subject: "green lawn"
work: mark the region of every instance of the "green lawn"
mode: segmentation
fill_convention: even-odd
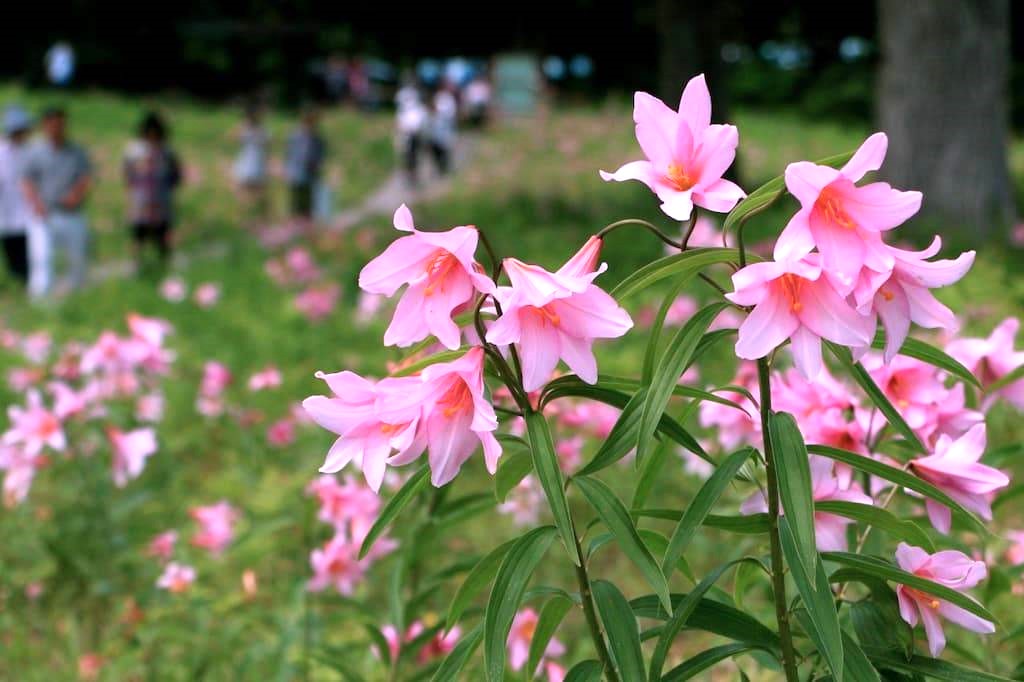
[[[165,318],[176,328],[169,344],[178,354],[166,387],[167,413],[158,429],[160,448],[138,480],[119,491],[110,484],[104,456],[60,459],[40,473],[26,503],[0,513],[0,679],[35,680],[73,679],[80,654],[98,651],[107,662],[102,679],[229,680],[344,679],[312,653],[338,658],[370,680],[384,679],[385,671],[367,649],[359,608],[330,593],[306,595],[309,550],[329,536],[303,489],[315,475],[332,438],[317,428],[299,428],[296,443],[283,449],[268,446],[264,430],[305,396],[322,389],[312,372],[346,368],[379,377],[400,354],[379,344],[387,320],[356,321],[357,271],[394,236],[388,214],[343,233],[321,233],[307,244],[328,280],[341,286],[341,304],[323,323],[309,322],[293,305],[296,289],[277,286],[264,271],[266,260],[280,252],[260,246],[227,182],[238,110],[161,96],[151,104],[98,92],[64,98],[0,87],[0,103],[15,97],[34,106],[60,100],[69,108],[73,135],[92,151],[100,178],[88,210],[98,236],[96,259],[107,263],[128,257],[119,159],[141,110],[153,103],[168,116],[189,180],[180,193],[181,250],[189,256],[189,265],[175,273],[192,286],[213,281],[223,286],[222,300],[210,310],[161,299],[155,278],[105,280],[51,305],[27,305],[11,282],[2,283],[0,323],[19,332],[46,330],[59,342],[93,340],[103,328],[122,331],[127,311]],[[638,157],[628,110],[620,105],[597,109],[558,111],[542,122],[511,122],[477,140],[470,162],[457,176],[447,197],[412,208],[418,224],[432,228],[473,223],[488,233],[498,252],[553,267],[565,260],[589,234],[620,218],[640,217],[675,231],[640,184],[603,184],[596,172]],[[739,113],[741,173],[748,190],[780,172],[788,161],[823,157],[854,148],[869,130],[747,110]],[[391,118],[344,111],[327,114],[324,125],[330,148],[330,176],[343,207],[355,204],[392,171]],[[1024,283],[1013,266],[1021,253],[982,244],[973,273],[941,296],[966,314],[969,331],[986,335],[998,320],[1022,310]],[[190,507],[224,498],[243,511],[239,538],[218,560],[187,547]],[[451,563],[455,553],[481,554],[517,534],[509,519],[490,513],[470,518],[436,537],[435,570]],[[180,528],[185,556],[200,571],[196,587],[184,597],[155,590],[157,568],[142,552],[152,535],[169,528]],[[622,231],[610,237],[603,255],[611,267],[601,281],[608,287],[661,253],[661,244],[640,232]],[[203,363],[212,358],[227,364],[235,376],[228,402],[246,417],[201,418],[194,405]],[[688,553],[694,570],[740,551],[764,553],[756,540],[702,530]],[[1007,644],[951,633],[959,658],[997,659],[1003,673],[1020,657],[1020,644]],[[601,347],[601,371],[636,374],[644,348],[642,333]],[[390,619],[392,560],[384,559],[357,595],[382,622]],[[652,506],[682,508],[699,481],[672,465],[655,489]],[[633,567],[609,547],[599,555],[594,571],[620,577],[638,593],[647,590]],[[462,575],[423,585],[423,612],[441,618]],[[1017,443],[1024,434],[1015,415],[998,408],[991,418],[993,447]],[[489,492],[492,484],[475,456],[450,497]],[[281,368],[285,381],[279,389],[253,394],[244,387],[249,375],[271,363]],[[590,650],[577,613],[559,631],[573,662]],[[539,574],[544,582],[572,587],[564,556],[553,550]],[[781,228],[793,205],[782,205],[758,218],[750,233],[767,237]],[[1004,594],[994,603],[1005,632],[1020,624],[1019,598]],[[722,383],[733,374],[727,347],[706,364],[703,380]],[[764,589],[747,594],[744,607],[768,622],[771,611]],[[1024,527],[1019,505],[1009,504],[998,528]],[[269,120],[278,148],[291,118],[275,112]],[[260,590],[251,598],[242,591],[241,575],[255,570]],[[650,291],[629,302],[631,310],[658,303],[660,291]],[[1015,143],[1012,155],[1016,176],[1024,179],[1024,144]],[[22,357],[1,352],[0,372],[24,365]],[[696,651],[711,638],[696,633],[677,656]],[[26,584],[41,580],[45,591],[35,602],[24,596]],[[22,400],[6,384],[0,388],[4,403]],[[130,624],[130,596],[141,610],[141,622]],[[742,491],[732,491],[727,504],[738,504]],[[209,255],[211,244],[224,244],[227,250]],[[575,512],[586,519],[584,505],[574,499]],[[733,600],[727,589],[714,598]],[[679,591],[690,584],[677,575]]]

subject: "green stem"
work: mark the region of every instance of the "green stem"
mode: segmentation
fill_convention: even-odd
[[[769,533],[773,589],[776,615],[785,674],[788,682],[799,682],[798,672],[789,620],[783,559],[778,525],[780,506],[778,483],[773,449],[769,435],[769,422],[771,411],[771,394],[768,358],[762,358],[757,361],[760,398],[760,412],[767,479]]]
[[[653,234],[664,243],[677,249],[681,250],[685,250],[685,245],[672,239],[651,223],[643,220],[630,218],[617,221],[608,225],[598,232],[596,236],[602,240],[606,235],[623,226],[632,225],[643,227]]]
[[[584,615],[598,656],[603,666],[606,678],[610,682],[620,682],[619,678],[612,661],[598,620],[591,590],[591,584],[587,570],[586,559],[578,535],[573,526],[573,534],[577,552],[580,558],[579,566],[576,566],[576,572]]]

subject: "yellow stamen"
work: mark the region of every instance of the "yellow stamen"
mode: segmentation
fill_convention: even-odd
[[[668,166],[666,174],[666,178],[674,187],[680,191],[686,191],[692,188],[696,184],[697,178],[691,176],[683,167],[678,164],[673,163]]]
[[[816,204],[816,208],[820,209],[828,221],[834,224],[847,229],[853,229],[857,227],[856,223],[842,207],[842,200],[832,189],[826,188],[820,194]]]

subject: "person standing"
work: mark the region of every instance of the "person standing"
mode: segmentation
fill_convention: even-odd
[[[242,194],[243,202],[261,218],[265,217],[267,210],[266,189],[270,136],[262,121],[262,111],[255,102],[246,109],[244,122],[237,135],[240,149],[233,168],[233,175]]]
[[[411,76],[407,75],[403,77],[403,82],[395,97],[396,111],[396,146],[401,156],[407,184],[411,189],[418,184],[418,163],[419,151],[423,143],[422,138],[430,115],[423,103],[419,90]]]
[[[21,178],[26,142],[32,126],[32,119],[25,110],[15,104],[5,110],[3,121],[4,138],[0,142],[0,236],[5,260],[12,275],[24,285],[28,280],[28,269],[27,234],[29,219],[28,211],[21,186]]]
[[[168,131],[162,118],[153,111],[144,116],[139,126],[139,139],[129,146],[124,162],[124,179],[128,191],[129,207],[129,217],[132,228],[136,261],[140,270],[142,265],[143,249],[147,241],[153,243],[162,262],[166,262],[171,252],[171,234],[173,227],[173,193],[181,181],[180,165],[176,155],[167,143]]]
[[[29,294],[36,297],[46,296],[54,285],[56,257],[63,254],[67,261],[68,276],[72,290],[81,287],[86,279],[88,241],[88,224],[82,209],[91,185],[92,169],[90,161],[84,149],[67,139],[67,116],[62,108],[49,108],[43,114],[41,122],[43,137],[27,150],[23,169],[22,186],[30,208],[29,245]]]
[[[323,163],[326,153],[326,145],[318,129],[318,114],[313,108],[304,110],[299,126],[288,138],[286,148],[284,170],[290,194],[290,210],[293,217],[308,221],[312,218],[314,195],[321,173]]]
[[[454,87],[446,80],[435,94],[432,101],[429,129],[429,144],[439,174],[443,176],[450,172],[455,141],[458,110],[458,102],[454,92]]]

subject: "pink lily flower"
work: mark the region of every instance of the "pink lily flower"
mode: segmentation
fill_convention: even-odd
[[[46,457],[42,455],[28,455],[18,448],[0,445],[0,471],[5,471],[2,488],[3,505],[7,507],[13,507],[24,501],[30,491],[37,470],[46,464]]]
[[[856,183],[867,173],[881,167],[887,148],[887,136],[883,133],[875,133],[865,141],[850,160],[840,170],[804,161],[790,164],[785,171],[786,188],[801,203],[801,208],[791,219],[776,242],[774,256],[775,260],[792,260],[805,256],[816,247],[821,254],[821,266],[837,291],[843,298],[854,290],[862,267],[866,266],[878,272],[890,272],[896,256],[882,242],[880,233],[900,225],[920,210],[921,192],[895,190],[888,183],[878,182],[857,187]]]
[[[874,504],[872,498],[864,493],[859,484],[854,482],[844,489],[841,479],[834,473],[833,462],[829,459],[812,455],[808,458],[811,472],[812,497],[815,502],[832,501],[842,501],[870,505]],[[814,519],[817,550],[822,551],[847,551],[848,547],[846,528],[853,520],[834,514],[815,512]],[[768,511],[767,503],[762,493],[758,490],[741,505],[741,514],[765,513]]]
[[[822,367],[821,338],[846,346],[859,347],[870,345],[874,334],[873,321],[857,313],[832,286],[828,278],[822,278],[822,267],[812,254],[804,259],[754,263],[733,274],[732,279],[735,291],[725,296],[738,305],[755,307],[739,327],[736,352],[739,357],[752,360],[766,356],[786,340],[791,339],[795,365],[807,379],[813,380],[820,374]]]
[[[424,441],[416,436],[421,413],[418,399],[422,392],[421,380],[416,377],[386,379],[376,384],[349,371],[326,374],[318,372],[316,376],[324,380],[332,392],[333,396],[311,396],[302,402],[307,414],[321,426],[339,436],[328,452],[320,472],[335,473],[354,460],[360,468],[369,486],[376,492],[382,484],[387,465],[406,454],[401,461],[406,463],[419,456],[423,451]],[[383,403],[389,406],[386,414],[379,408]],[[392,451],[398,451],[396,457],[392,457]]]
[[[180,564],[176,562],[171,562],[167,564],[157,582],[157,587],[168,591],[177,594],[183,593],[190,589],[196,578],[196,571],[192,566]]]
[[[518,611],[513,620],[507,640],[508,657],[509,664],[513,671],[519,671],[527,663],[530,645],[539,620],[539,615],[534,609],[527,607]],[[565,646],[557,639],[552,637],[544,653],[544,657],[553,658],[565,654]],[[539,665],[536,672],[540,671]]]
[[[716,212],[729,212],[746,194],[736,184],[722,177],[734,160],[738,139],[738,129],[732,125],[711,124],[711,100],[704,74],[691,78],[682,93],[678,111],[673,111],[660,100],[644,92],[635,92],[633,117],[636,125],[636,138],[647,160],[629,162],[613,173],[599,172],[604,181],[638,180],[648,186],[662,202],[661,209],[671,218],[682,221],[689,220],[694,204]]]
[[[157,452],[157,444],[155,432],[150,428],[137,429],[129,432],[123,432],[111,426],[106,429],[111,444],[113,453],[112,461],[113,477],[114,482],[117,487],[124,487],[128,481],[136,478],[141,475],[147,459]]]
[[[461,346],[459,328],[452,318],[456,310],[471,302],[476,291],[490,292],[494,287],[474,259],[479,234],[474,226],[456,227],[444,232],[425,232],[415,229],[410,210],[403,203],[394,214],[394,228],[411,234],[395,241],[362,269],[358,285],[366,292],[392,296],[404,285],[409,285],[399,302],[384,338],[385,345],[409,346],[432,335],[453,351]]]
[[[498,422],[493,408],[486,395],[483,377],[484,355],[482,347],[475,347],[459,358],[450,362],[433,364],[424,369],[421,375],[423,385],[421,393],[398,396],[391,400],[377,399],[377,407],[389,414],[402,415],[406,410],[400,401],[411,399],[422,404],[422,422],[420,426],[427,444],[432,485],[440,487],[451,481],[478,446],[482,446],[486,467],[491,474],[495,474],[502,449],[494,435]],[[419,456],[420,450],[403,453],[393,458],[394,464],[404,464]],[[391,388],[398,379],[388,379],[381,382]]]
[[[965,508],[978,514],[985,520],[992,520],[991,499],[992,493],[1009,485],[1010,479],[1003,472],[979,462],[986,446],[986,425],[982,423],[971,428],[967,433],[955,440],[945,435],[938,438],[932,455],[911,460],[910,467],[915,474],[936,486]],[[935,528],[942,533],[948,533],[951,525],[951,509],[930,499],[926,499],[926,507],[929,518]]]
[[[160,421],[163,416],[165,403],[163,393],[155,392],[139,396],[136,401],[135,408],[135,417],[140,421],[154,423]]]
[[[341,485],[333,475],[322,475],[307,486],[307,493],[315,495],[319,503],[318,519],[334,526],[337,532],[347,531],[356,542],[362,542],[376,518],[381,506],[380,497],[367,486],[347,477]]]
[[[958,339],[949,344],[946,351],[976,375],[983,386],[988,386],[1024,364],[1024,351],[1015,351],[1014,341],[1021,322],[1015,318],[1007,318],[1000,323],[986,339],[970,338]],[[997,395],[1002,396],[1019,410],[1024,410],[1024,377],[999,389],[987,398],[983,406],[988,407]]]
[[[455,626],[447,632],[439,631],[421,648],[417,655],[417,661],[421,665],[446,656],[452,651],[457,644],[461,635],[461,627]]]
[[[314,574],[306,586],[311,591],[321,591],[331,586],[342,595],[351,595],[359,583],[363,580],[368,569],[377,558],[394,549],[397,543],[387,538],[380,539],[370,554],[362,559],[357,558],[362,540],[357,541],[342,534],[337,534],[322,547],[311,551],[310,562]]]
[[[234,535],[234,525],[239,517],[238,512],[225,500],[212,505],[195,507],[190,510],[190,514],[199,525],[199,531],[192,537],[191,545],[208,550],[212,555],[218,555],[232,542]]]
[[[147,547],[146,554],[163,561],[168,561],[173,555],[174,550],[178,537],[178,532],[174,530],[169,530],[155,536],[149,543]]]
[[[255,373],[249,378],[248,387],[250,391],[259,391],[267,389],[279,387],[282,382],[282,376],[280,370],[273,366],[269,366],[264,369]]]
[[[1006,537],[1011,543],[1006,552],[1006,557],[1010,564],[1015,566],[1024,564],[1024,531],[1011,531],[1006,533]]]
[[[500,513],[509,515],[516,526],[535,526],[539,519],[540,511],[544,505],[544,497],[537,481],[532,475],[528,475],[509,492],[505,502],[501,503],[497,508]]]
[[[216,283],[209,282],[198,285],[194,293],[194,300],[198,306],[205,309],[210,308],[219,302],[221,295],[221,286]]]
[[[941,248],[941,239],[937,236],[926,250],[916,252],[903,250],[883,245],[883,250],[893,256],[892,270],[880,273],[863,268],[853,294],[862,315],[876,313],[886,331],[885,361],[889,362],[895,357],[909,332],[911,321],[924,328],[941,328],[956,332],[958,324],[952,311],[936,299],[930,290],[955,283],[965,275],[974,262],[975,251],[967,251],[954,260],[927,261]]]
[[[633,325],[629,315],[612,297],[591,282],[606,269],[605,265],[595,268],[599,243],[593,238],[555,274],[512,258],[505,259],[504,266],[512,286],[499,288],[498,295],[504,312],[487,330],[487,341],[502,346],[517,343],[522,363],[524,388],[530,392],[540,389],[548,380],[561,358],[585,383],[596,383],[598,375],[597,364],[592,350],[593,340],[600,338],[616,338],[625,334]]]
[[[11,446],[18,446],[29,458],[38,455],[46,447],[59,452],[66,448],[66,440],[61,422],[55,414],[44,406],[39,392],[31,389],[27,394],[26,407],[14,405],[7,408],[11,427],[0,437],[0,444]]]
[[[905,356],[896,356],[889,362],[880,354],[871,352],[865,355],[861,362],[879,387],[899,411],[912,429],[922,438],[927,440],[937,427],[939,411],[936,406],[945,399],[949,391],[945,386],[933,365]]]
[[[994,624],[934,595],[899,584],[896,589],[901,617],[914,628],[920,620],[924,627],[931,655],[937,658],[945,647],[946,639],[940,616],[973,632],[988,634],[995,632]],[[897,562],[903,570],[960,592],[970,589],[987,577],[987,568],[984,562],[976,561],[959,551],[949,550],[928,554],[925,550],[900,542],[895,554]]]

